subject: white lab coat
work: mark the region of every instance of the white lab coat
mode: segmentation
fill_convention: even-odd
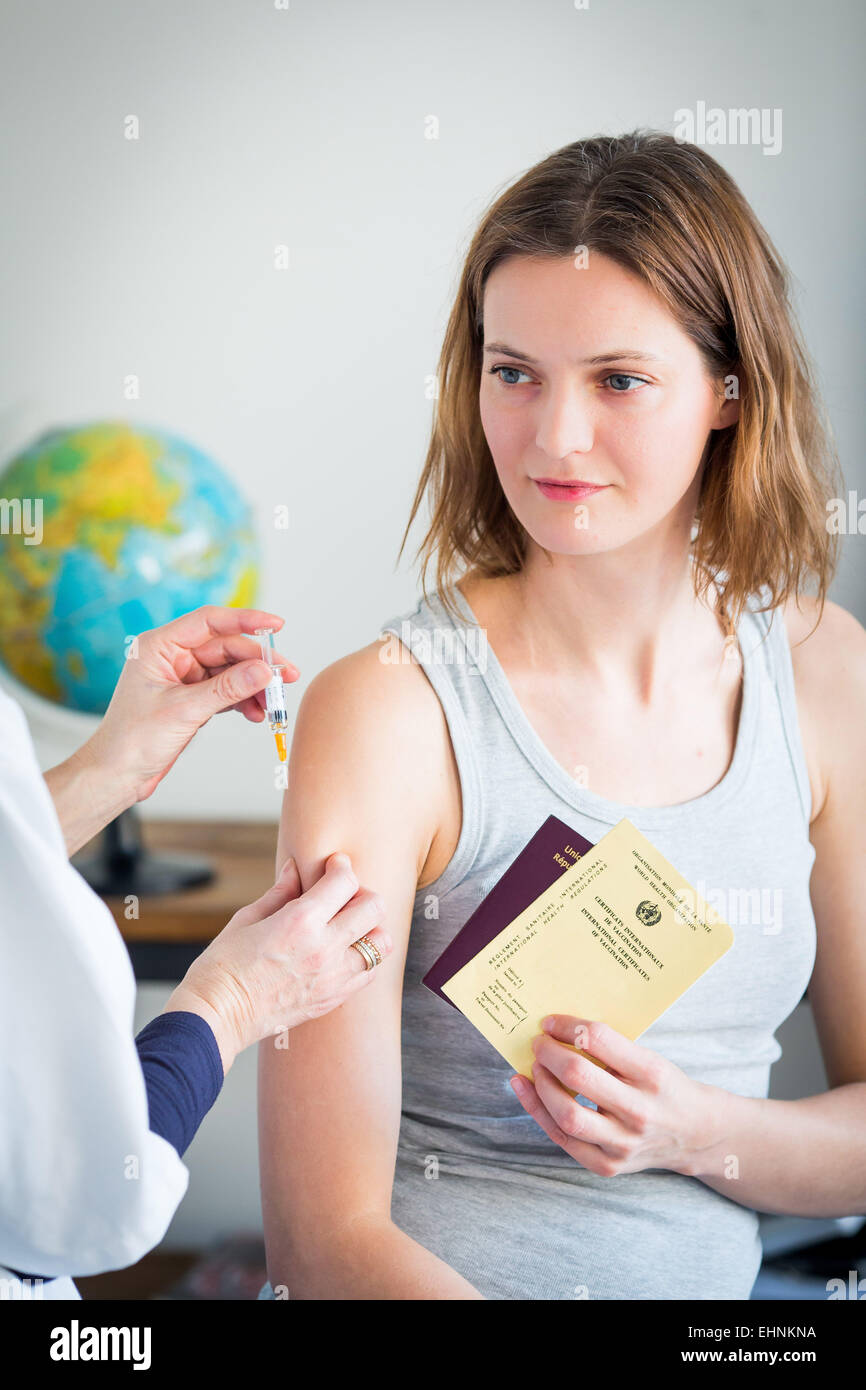
[[[70,1277],[130,1266],[160,1242],[186,1190],[189,1172],[170,1143],[149,1131],[146,1089],[133,1038],[135,983],[128,955],[111,913],[70,864],[54,805],[37,763],[25,718],[19,706],[0,690],[0,1298],[80,1298]],[[51,1278],[40,1287],[22,1286],[7,1267]]]

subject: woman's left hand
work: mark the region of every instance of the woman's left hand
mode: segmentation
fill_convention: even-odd
[[[510,1079],[519,1101],[550,1138],[581,1165],[603,1177],[660,1167],[688,1175],[694,1155],[712,1141],[710,1130],[712,1088],[690,1078],[673,1063],[605,1024],[564,1015],[553,1015],[544,1021],[545,1032],[532,1039],[536,1060],[532,1068],[534,1084],[519,1075]],[[605,1064],[607,1071],[574,1052],[576,1046]],[[576,1092],[598,1105],[598,1111],[579,1103],[569,1092]]]

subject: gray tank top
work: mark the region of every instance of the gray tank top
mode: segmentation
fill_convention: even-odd
[[[394,652],[420,663],[443,707],[460,775],[463,822],[454,855],[439,878],[416,894],[405,973],[402,1031],[403,1100],[392,1204],[394,1223],[467,1277],[485,1297],[496,1299],[747,1299],[762,1259],[756,1212],[696,1180],[660,1168],[602,1178],[564,1154],[521,1108],[508,1083],[513,1070],[460,1013],[424,988],[422,977],[545,819],[553,813],[593,843],[626,816],[721,914],[734,931],[734,945],[639,1039],[699,1081],[748,1097],[767,1097],[770,1066],[782,1053],[774,1033],[797,1005],[810,979],[817,942],[808,885],[815,852],[809,838],[810,788],[798,725],[791,659],[783,615],[756,612],[765,595],[753,598],[737,629],[743,660],[743,695],[734,755],[725,776],[705,794],[683,803],[659,807],[628,805],[599,796],[569,776],[536,734],[463,596],[454,591],[464,620],[455,624],[436,593],[382,627]]]

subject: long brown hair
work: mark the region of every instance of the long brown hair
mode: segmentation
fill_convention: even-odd
[[[470,244],[436,370],[439,390],[428,451],[399,554],[425,495],[429,493],[430,526],[418,549],[425,596],[427,570],[435,554],[437,586],[448,609],[458,612],[450,589],[467,569],[491,577],[521,570],[528,536],[504,496],[481,424],[478,404],[483,338],[483,286],[494,267],[508,256],[573,257],[579,248],[604,254],[641,279],[662,298],[701,352],[712,379],[735,378],[740,402],[739,420],[709,436],[692,544],[696,595],[716,584],[721,625],[731,633],[749,597],[767,584],[771,609],[805,589],[804,579],[815,576],[821,607],[838,563],[838,536],[827,528],[827,500],[841,494],[842,480],[831,434],[791,307],[787,271],[769,238],[730,175],[702,149],[661,132],[638,130],[618,138],[597,137],[568,144],[528,170],[487,208]]]

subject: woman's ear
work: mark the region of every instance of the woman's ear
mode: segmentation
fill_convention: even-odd
[[[720,384],[720,394],[718,398],[718,407],[716,416],[710,428],[716,430],[726,428],[735,423],[739,417],[739,392],[741,377],[735,372],[724,377]]]
[[[725,428],[735,423],[739,417],[739,407],[740,403],[738,399],[732,398],[724,402],[719,413],[719,423],[718,428]]]

